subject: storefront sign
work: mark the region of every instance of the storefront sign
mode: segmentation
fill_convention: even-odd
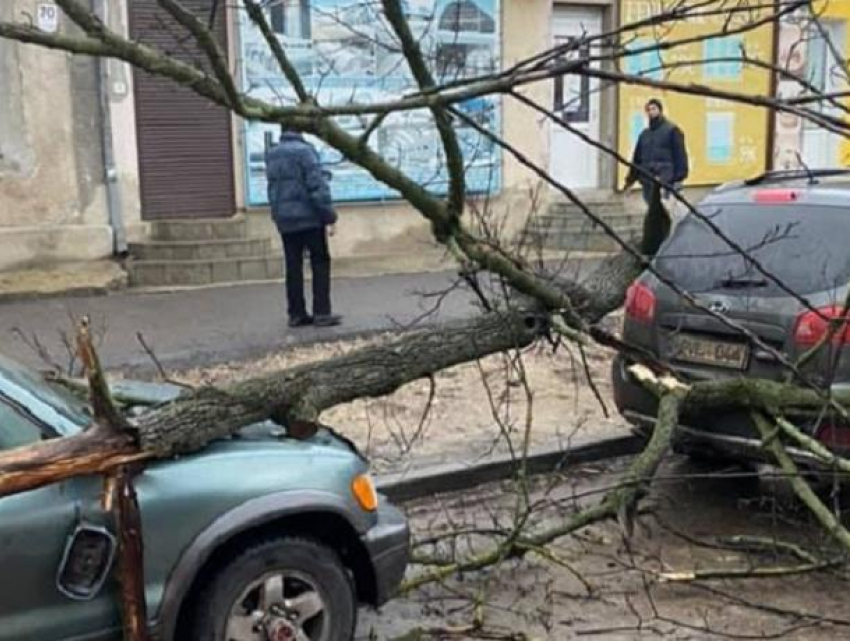
[[[315,93],[324,106],[391,101],[417,90],[391,27],[383,17],[379,3],[344,0],[285,0],[267,10],[270,23],[309,91]],[[413,35],[419,41],[438,83],[497,71],[499,62],[499,0],[411,0],[402,3]],[[439,195],[447,192],[447,174],[440,141],[431,116],[427,109],[390,114],[370,137],[369,146],[411,178]],[[295,96],[262,36],[242,9],[239,14],[243,87],[250,95],[278,105],[295,105]],[[333,174],[331,188],[336,201],[366,201],[398,198],[397,194],[332,149],[316,141],[324,167]],[[499,149],[486,137],[459,121],[454,124],[465,156],[467,190],[472,193],[491,193],[499,189],[501,155]],[[248,206],[267,204],[264,155],[267,145],[275,143],[280,133],[278,125],[250,122],[245,125],[245,159]],[[468,101],[457,106],[477,122],[494,131],[499,131],[499,99],[488,97]],[[351,135],[363,135],[373,116],[348,116],[337,118],[337,123]]]

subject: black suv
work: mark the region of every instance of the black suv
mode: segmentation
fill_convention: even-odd
[[[794,362],[824,336],[829,326],[827,319],[841,315],[850,279],[850,170],[770,172],[759,177],[718,187],[695,208],[754,260],[747,259],[694,214],[688,214],[670,235],[653,262],[654,269],[680,289],[689,292],[704,307],[727,317]],[[790,372],[773,353],[705,311],[691,304],[648,270],[629,288],[625,305],[624,341],[645,349],[670,366],[686,381],[744,377],[786,380]],[[677,434],[676,449],[707,458],[714,455],[751,457],[760,455],[758,432],[744,413],[715,414],[683,416]],[[632,424],[646,429],[654,423],[658,401],[630,376],[626,359],[618,356],[613,367],[614,400],[619,410]],[[850,340],[850,328],[846,324],[803,370],[808,380],[838,388],[850,385],[850,351],[842,349]],[[850,428],[822,420],[805,426],[811,434],[835,450],[850,451]],[[803,451],[795,452],[801,463],[812,460]]]

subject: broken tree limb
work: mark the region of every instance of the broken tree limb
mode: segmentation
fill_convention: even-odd
[[[428,376],[443,369],[492,354],[531,344],[543,331],[544,321],[537,316],[518,313],[491,313],[468,320],[447,323],[439,327],[408,332],[393,340],[359,349],[342,356],[296,367],[220,389],[206,388],[179,398],[172,403],[144,414],[131,429],[134,434],[118,432],[107,425],[97,424],[76,435],[0,453],[0,496],[29,490],[76,476],[106,472],[126,463],[151,458],[162,458],[199,449],[214,440],[227,437],[242,427],[269,419],[285,424],[289,422],[313,423],[325,409],[360,398],[387,395],[405,384]]]
[[[600,503],[580,511],[563,523],[528,536],[521,531],[509,533],[504,541],[479,554],[468,559],[446,563],[408,579],[402,585],[401,592],[406,593],[431,583],[442,581],[455,574],[479,570],[497,564],[506,559],[519,556],[532,549],[540,549],[559,539],[600,521],[618,519],[626,532],[630,533],[637,504],[648,488],[664,456],[668,452],[686,392],[682,387],[676,387],[663,395],[657,421],[649,442],[642,452],[632,461],[617,487],[609,492]]]
[[[85,316],[81,321],[76,335],[77,353],[82,363],[88,382],[91,405],[96,422],[117,432],[126,432],[129,426],[127,422],[118,410],[112,398],[108,383],[92,340],[89,319]]]
[[[780,468],[787,476],[793,490],[800,500],[806,505],[822,526],[845,550],[850,551],[850,534],[840,521],[821,500],[811,487],[801,475],[797,466],[789,455],[780,439],[774,437],[776,429],[762,413],[752,412],[752,418],[759,431],[765,447],[776,461]]]
[[[112,504],[116,530],[118,537],[118,574],[120,590],[120,599],[125,641],[148,641],[150,637],[147,625],[148,618],[145,593],[143,539],[141,518],[137,495],[133,485],[133,471],[127,466],[121,466],[113,475],[113,482],[108,484],[114,493]]]
[[[115,433],[100,426],[95,426],[74,436],[35,444],[31,446],[18,448],[0,453],[0,496],[24,492],[77,476],[106,472],[120,465],[148,458],[147,454],[140,452],[130,436]]]
[[[384,396],[405,384],[423,378],[443,369],[491,354],[529,345],[542,331],[542,320],[530,315],[491,313],[470,320],[448,323],[440,327],[412,332],[394,340],[357,350],[346,355],[296,367],[220,389],[203,389],[179,399],[169,405],[139,417],[135,429],[141,449],[161,457],[196,450],[249,424],[269,419],[285,424],[293,422],[315,423],[322,411],[334,406],[361,398]]]

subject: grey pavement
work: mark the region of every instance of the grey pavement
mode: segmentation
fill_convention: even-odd
[[[35,336],[61,364],[67,361],[67,351],[61,335],[73,335],[72,317],[90,316],[94,327],[106,329],[99,349],[104,366],[110,369],[121,369],[140,375],[153,369],[152,362],[136,339],[139,331],[165,367],[180,368],[258,356],[294,345],[348,337],[397,328],[414,322],[437,303],[437,297],[422,297],[423,293],[438,293],[450,287],[454,279],[453,274],[422,274],[336,279],[333,284],[334,311],[344,315],[344,324],[336,329],[286,328],[283,299],[283,286],[279,283],[243,285],[163,293],[122,293],[97,297],[75,297],[0,303],[0,352],[34,366],[43,366],[44,362],[17,334],[17,329],[30,337]],[[475,310],[471,296],[461,291],[453,291],[440,300],[438,312],[421,321],[430,323],[471,315]]]

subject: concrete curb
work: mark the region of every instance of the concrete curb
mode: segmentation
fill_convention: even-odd
[[[106,296],[111,294],[120,293],[127,290],[126,286],[121,287],[107,286],[84,286],[54,291],[42,291],[32,290],[16,292],[0,292],[0,303],[7,303],[38,300],[45,300],[70,297],[76,298],[102,296]]]
[[[509,478],[517,471],[518,462],[508,456],[473,465],[455,464],[437,465],[407,472],[379,476],[376,481],[379,491],[395,502],[405,502],[437,494],[462,490]],[[527,469],[532,475],[566,469],[574,465],[635,454],[641,451],[644,441],[636,435],[626,435],[601,440],[566,449],[543,450],[530,454],[527,460]]]

